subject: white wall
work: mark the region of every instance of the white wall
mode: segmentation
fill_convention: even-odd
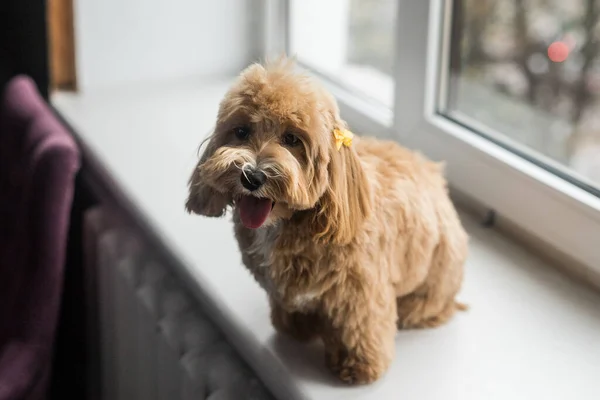
[[[75,0],[75,34],[79,85],[82,90],[102,86],[139,81],[164,80],[178,77],[220,75],[235,72],[257,57],[255,17],[252,10],[259,5],[260,0]]]
[[[292,51],[300,59],[322,72],[337,75],[347,63],[347,56],[349,32],[349,24],[350,0],[296,0],[291,2],[291,43]]]

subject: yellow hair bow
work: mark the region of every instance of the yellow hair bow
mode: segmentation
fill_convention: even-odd
[[[342,145],[349,147],[352,145],[353,133],[348,130],[344,129],[337,129],[337,128],[333,131],[336,144],[336,147],[338,151],[341,149]]]

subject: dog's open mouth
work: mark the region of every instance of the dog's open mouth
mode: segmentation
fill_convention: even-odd
[[[252,229],[256,229],[262,226],[267,219],[275,203],[272,200],[264,198],[259,198],[252,196],[243,195],[239,200],[238,205],[240,213],[240,217],[243,224],[246,228]]]

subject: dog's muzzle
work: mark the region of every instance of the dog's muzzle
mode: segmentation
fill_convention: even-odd
[[[252,168],[245,168],[242,172],[240,179],[243,187],[252,192],[257,190],[265,184],[267,177],[265,173],[259,170]]]

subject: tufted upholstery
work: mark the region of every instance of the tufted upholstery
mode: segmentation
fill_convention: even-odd
[[[128,229],[115,227],[99,231],[97,238],[100,312],[103,374],[102,375],[103,399],[142,399],[147,400],[178,399],[188,400],[206,399],[217,400],[272,399],[270,395],[203,311],[200,305],[187,291],[184,286],[170,268],[153,255],[153,250]],[[88,224],[99,224],[104,218],[102,210],[92,210],[89,215]]]

